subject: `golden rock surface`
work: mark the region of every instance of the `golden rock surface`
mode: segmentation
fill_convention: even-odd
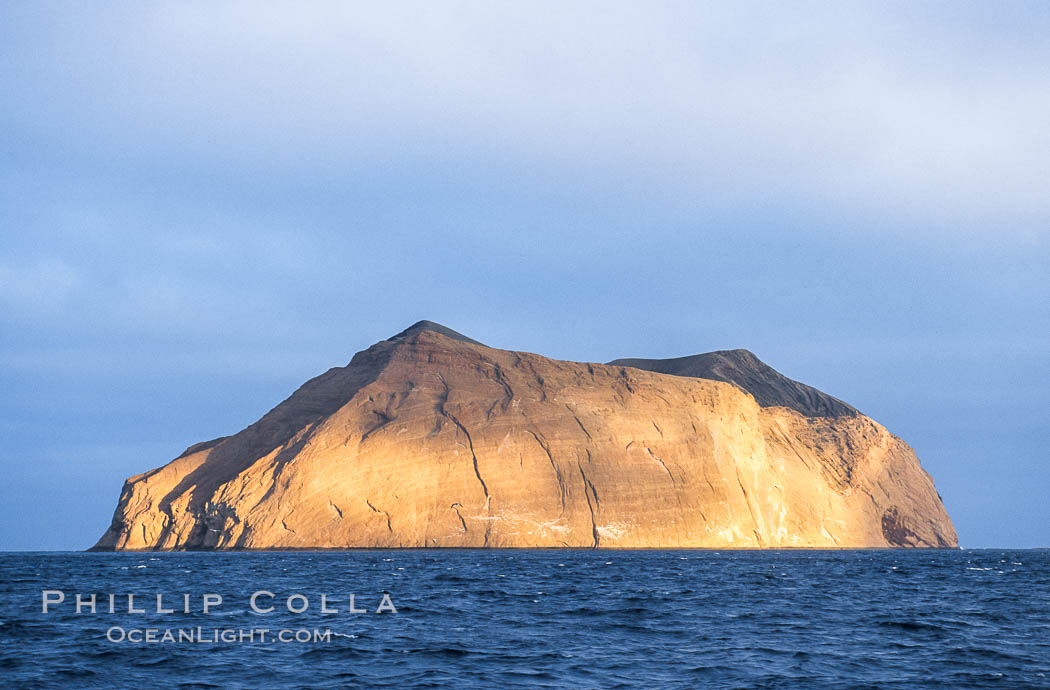
[[[874,421],[818,391],[781,377],[757,392],[766,405],[732,382],[649,371],[626,366],[570,362],[487,347],[427,322],[355,355],[351,363],[312,379],[256,423],[235,435],[194,446],[165,466],[126,480],[111,526],[94,548],[99,550],[237,548],[454,547],[955,547],[956,534],[932,481],[908,445]],[[802,402],[794,408],[776,403],[779,380]],[[824,396],[812,412],[804,401]]]

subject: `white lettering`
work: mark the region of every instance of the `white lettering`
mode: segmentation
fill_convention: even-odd
[[[397,610],[394,605],[391,599],[389,594],[384,594],[381,603],[377,609],[375,613],[381,613],[385,611],[389,611],[393,613],[397,613]]]
[[[213,593],[207,593],[203,595],[203,613],[207,614],[212,606],[220,606],[223,600],[221,595]]]
[[[286,602],[286,606],[289,612],[296,613],[303,613],[308,609],[309,605],[307,597],[301,594],[294,594],[289,596]],[[297,608],[293,606],[293,600],[300,601],[302,602],[301,607]]]
[[[79,592],[76,596],[76,613],[78,614],[82,613],[82,609],[87,605],[90,605],[90,613],[94,614],[96,611],[96,594],[91,594],[89,598],[84,598]]]
[[[174,613],[174,609],[167,609],[163,607],[163,596],[161,593],[157,593],[157,613]]]
[[[253,611],[260,614],[269,613],[274,610],[274,605],[264,609],[257,606],[257,599],[261,596],[265,596],[271,599],[275,596],[274,593],[265,590],[261,590],[254,593],[253,594],[250,599],[250,605]]]
[[[48,613],[48,608],[51,603],[56,605],[61,603],[65,600],[65,596],[63,592],[59,590],[42,590],[42,613]],[[52,595],[58,595],[57,599]]]
[[[145,609],[136,609],[134,606],[134,594],[128,594],[128,613],[131,614],[141,613],[145,613]],[[130,632],[129,635],[129,641],[131,641],[130,638]]]
[[[349,598],[349,613],[367,613],[367,609],[359,609],[355,608],[355,595],[350,593]]]

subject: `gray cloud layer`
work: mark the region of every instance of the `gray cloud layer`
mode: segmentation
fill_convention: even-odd
[[[857,404],[912,442],[937,480],[966,543],[1037,544],[1050,513],[1029,479],[1045,459],[1050,287],[1047,235],[1050,219],[1050,13],[1042,3],[626,4],[389,4],[380,9],[343,5],[177,3],[90,5],[6,5],[0,12],[0,146],[0,249],[0,376],[11,394],[3,407],[10,521],[30,513],[51,531],[0,534],[0,547],[83,546],[104,527],[122,477],[162,463],[193,441],[239,429],[306,378],[420,318],[435,318],[486,342],[575,359],[677,355],[723,347],[750,347],[775,366]],[[93,516],[86,526],[65,524],[63,504]]]

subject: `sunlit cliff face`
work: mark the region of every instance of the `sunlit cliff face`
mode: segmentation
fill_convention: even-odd
[[[308,382],[252,426],[235,435],[199,444],[166,466],[127,480],[112,524],[95,549],[431,547],[955,547],[957,536],[932,482],[907,444],[844,403],[780,375],[743,350],[672,360],[629,360],[640,367],[570,362],[490,348],[436,324],[424,322],[357,354],[347,367],[335,368]]]

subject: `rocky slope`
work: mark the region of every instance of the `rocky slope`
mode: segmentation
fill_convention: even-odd
[[[422,322],[355,355],[350,364],[315,377],[254,424],[235,435],[197,444],[167,465],[126,480],[113,521],[94,549],[429,547],[955,547],[957,537],[931,479],[906,443],[845,403],[784,377],[742,349],[671,360],[619,360],[608,365],[559,361],[532,354],[490,348],[437,324]]]

